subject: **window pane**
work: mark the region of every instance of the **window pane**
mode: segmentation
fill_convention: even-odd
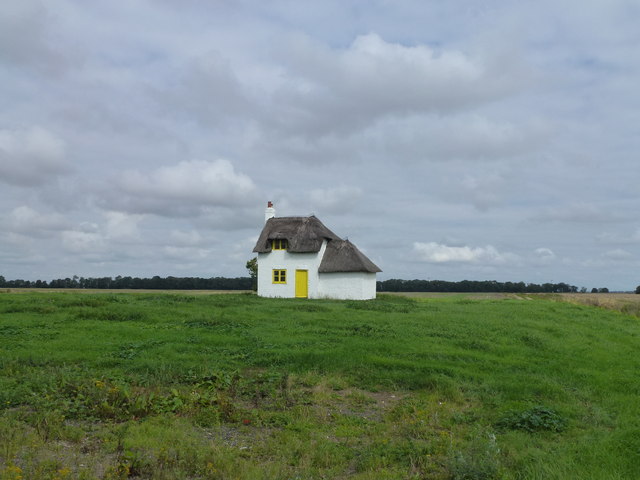
[[[270,242],[272,242],[272,249],[275,250],[286,250],[288,246],[288,241],[285,239],[274,239]]]
[[[286,270],[278,270],[274,269],[273,272],[273,283],[286,283]]]

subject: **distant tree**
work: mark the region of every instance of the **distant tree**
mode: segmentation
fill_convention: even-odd
[[[257,257],[255,257],[246,262],[246,267],[249,272],[251,280],[252,285],[252,289],[257,292],[257,278],[258,270]]]
[[[637,286],[635,290],[635,294],[640,294],[640,285],[638,286]]]
[[[580,289],[580,293],[585,293],[587,292],[587,288],[585,287],[581,287]]]
[[[595,287],[591,289],[591,293],[598,293],[598,288],[595,288]]]
[[[598,289],[598,293],[609,293],[609,289],[605,287]]]

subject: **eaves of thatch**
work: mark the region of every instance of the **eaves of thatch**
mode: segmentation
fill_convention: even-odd
[[[252,252],[265,253],[272,251],[272,245],[271,241],[277,239],[286,239],[288,243],[288,251],[292,253],[308,253],[319,252],[324,239],[325,241],[342,240],[330,230],[319,220],[314,216],[308,217],[275,217],[268,219]]]
[[[372,262],[353,244],[348,240],[335,240],[328,243],[318,270],[319,273],[356,272],[367,272],[372,273],[381,272],[381,269]]]

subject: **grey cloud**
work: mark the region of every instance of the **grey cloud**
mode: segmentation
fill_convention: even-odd
[[[165,246],[162,251],[162,252],[165,257],[169,258],[190,264],[202,262],[208,259],[213,260],[211,257],[212,249],[180,246],[181,247],[171,246]]]
[[[0,130],[0,181],[13,185],[24,186],[32,186],[41,185],[52,181],[56,176],[70,171],[70,166],[67,161],[66,154],[65,142],[54,134],[43,128],[37,126],[26,129]]]
[[[240,231],[248,229],[252,230],[263,222],[263,211],[260,207],[263,203],[263,198],[258,199],[258,196],[254,196],[248,202],[235,204],[223,207],[207,207],[202,209],[200,216],[193,219],[194,223],[198,228],[225,232]]]
[[[480,211],[486,211],[492,208],[503,204],[509,188],[507,176],[501,173],[495,172],[478,171],[470,168],[468,173],[460,172],[458,176],[454,174],[442,180],[443,188],[441,195],[450,202],[470,204]],[[449,170],[455,173],[454,169]]]
[[[342,185],[334,187],[330,187],[325,189],[315,189],[310,192],[309,196],[311,205],[316,207],[316,210],[330,213],[345,214],[351,210],[355,204],[363,195],[363,191],[360,187]]]
[[[186,231],[176,230],[172,230],[170,233],[169,238],[174,246],[185,247],[195,247],[204,245],[205,241],[198,231],[194,230]]]
[[[274,155],[285,155],[308,163],[320,161],[327,162],[358,162],[365,158],[371,159],[377,157],[392,158],[397,162],[404,164],[458,160],[472,162],[521,161],[542,148],[551,135],[550,129],[539,122],[526,121],[521,124],[510,121],[494,120],[477,114],[453,114],[444,116],[433,114],[415,114],[398,117],[386,117],[360,130],[341,135],[323,135],[319,137],[307,137],[295,136],[283,137],[266,135],[261,146],[268,148]]]
[[[628,251],[623,249],[613,249],[615,250],[610,250],[604,253],[603,256],[609,259],[614,260],[621,261],[625,261],[634,257],[634,255]]]
[[[175,80],[175,84],[170,88],[157,90],[154,94],[156,100],[165,110],[174,114],[178,112],[190,118],[194,118],[204,125],[229,128],[231,123],[237,116],[246,116],[255,105],[251,106],[248,93],[239,80],[230,61],[217,51],[212,51],[207,54],[193,60],[178,71],[185,72]]]
[[[52,49],[49,42],[48,27],[51,15],[40,1],[22,0],[17,2],[7,1],[0,4],[0,60],[19,66],[31,66],[45,69],[50,71],[57,69],[63,62],[62,56]]]
[[[618,223],[626,219],[616,212],[612,212],[595,205],[584,203],[571,203],[571,204],[545,208],[542,212],[532,216],[531,220],[538,222],[581,223]]]
[[[498,121],[475,113],[462,115],[409,117],[380,125],[382,128],[374,128],[375,134],[379,139],[383,128],[390,132],[390,143],[387,148],[391,151],[406,151],[414,158],[418,156],[431,160],[468,159],[496,160],[507,158],[512,159],[522,154],[528,154],[540,148],[544,139],[548,136],[548,129],[536,122],[526,122],[520,125],[510,121]]]
[[[439,1],[373,2],[365,8],[347,0],[313,3],[240,1],[171,3],[163,0],[126,3],[22,0],[0,5],[0,68],[2,72],[0,170],[0,254],[7,278],[71,275],[241,275],[260,227],[266,200],[274,200],[281,215],[315,213],[341,236],[349,236],[385,269],[381,278],[463,278],[566,282],[622,288],[637,280],[638,143],[639,9],[626,0],[593,3],[567,2],[443,2]],[[216,162],[180,162],[189,159],[233,158],[229,176]],[[28,142],[35,124],[50,135],[49,142]],[[468,255],[477,261],[422,261],[448,252],[451,258]],[[434,239],[437,245],[414,251],[407,232],[427,245]]]
[[[108,251],[108,245],[101,233],[88,232],[73,230],[68,230],[61,233],[62,246],[68,253],[77,254],[91,255],[94,261],[102,254],[106,254]]]

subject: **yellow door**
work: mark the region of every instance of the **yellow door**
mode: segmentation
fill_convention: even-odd
[[[308,298],[308,270],[296,270],[295,277],[295,294],[296,298]]]

